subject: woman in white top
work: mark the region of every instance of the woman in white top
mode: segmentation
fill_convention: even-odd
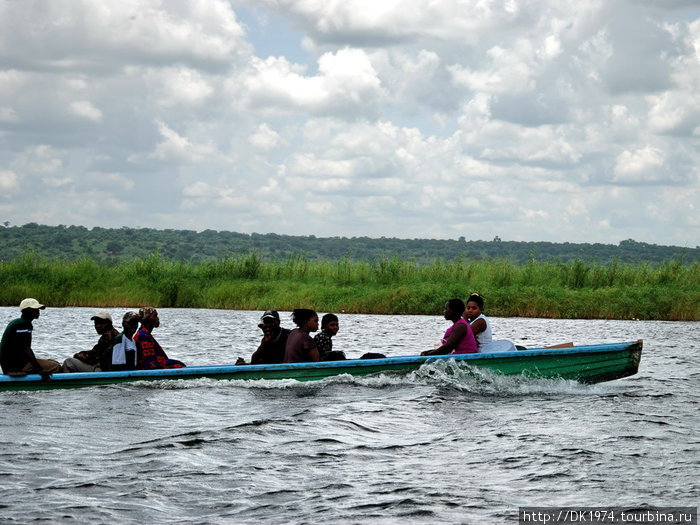
[[[483,297],[478,294],[471,294],[467,301],[464,317],[470,324],[477,341],[480,353],[503,352],[516,350],[515,346],[511,341],[503,340],[493,340],[491,325],[488,319],[483,313]]]

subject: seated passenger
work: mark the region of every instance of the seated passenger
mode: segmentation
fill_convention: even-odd
[[[453,325],[447,329],[438,348],[422,352],[421,355],[427,356],[432,355],[474,353],[478,351],[477,344],[470,326],[468,322],[462,318],[465,308],[464,302],[460,299],[451,299],[445,305],[444,314],[444,318],[453,322]]]
[[[277,310],[268,310],[264,312],[258,325],[264,334],[258,347],[251,357],[250,364],[274,364],[284,362],[286,345],[291,330],[280,326],[280,318]],[[240,357],[236,364],[247,364]]]
[[[113,339],[117,336],[118,332],[113,326],[112,316],[107,312],[101,310],[90,318],[94,323],[95,330],[100,336],[98,341],[91,350],[78,352],[71,358],[65,359],[62,365],[62,371],[65,373],[82,372],[97,372],[108,369],[111,355],[111,348]]]
[[[322,361],[346,360],[345,352],[332,350],[333,344],[331,338],[337,334],[339,330],[339,322],[338,318],[335,314],[329,313],[323,316],[321,320],[321,332],[316,335],[314,339],[318,349],[321,362]]]
[[[139,320],[139,316],[136,312],[130,311],[124,314],[122,321],[123,332],[119,334],[115,337],[111,351],[111,357],[110,361],[103,370],[119,371],[136,369],[137,363],[137,348],[133,337],[138,328]]]
[[[516,350],[515,346],[511,341],[503,340],[493,340],[491,325],[488,319],[483,313],[483,307],[484,303],[482,295],[476,294],[471,294],[466,305],[465,318],[469,321],[476,338],[480,354],[481,353],[503,352]]]
[[[289,363],[319,361],[319,353],[315,342],[309,334],[318,330],[319,322],[318,316],[315,311],[308,309],[295,309],[292,314],[292,320],[298,326],[289,335],[286,346],[284,363]]]
[[[139,310],[139,318],[141,323],[141,327],[135,335],[134,339],[137,349],[137,369],[152,369],[181,368],[187,366],[183,363],[176,360],[169,359],[165,352],[151,334],[152,330],[160,325],[158,314],[156,309],[151,307],[144,307]]]
[[[26,297],[20,304],[21,317],[10,322],[3,333],[0,343],[0,366],[4,374],[16,374],[20,375],[32,373],[41,374],[43,379],[48,379],[51,373],[61,373],[61,365],[56,361],[48,359],[37,359],[31,347],[33,327],[32,321],[40,317],[40,311],[46,308],[35,299]]]

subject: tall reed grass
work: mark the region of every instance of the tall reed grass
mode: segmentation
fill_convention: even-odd
[[[0,304],[16,305],[25,297],[32,296],[51,306],[100,306],[109,307],[149,305],[167,307],[288,310],[302,306],[324,311],[395,314],[440,314],[446,300],[453,297],[465,298],[472,292],[482,293],[486,300],[486,311],[492,315],[561,318],[592,318],[686,320],[700,320],[700,265],[671,261],[659,266],[619,264],[600,265],[579,260],[566,263],[533,261],[523,266],[503,260],[473,261],[437,261],[427,266],[395,258],[360,263],[344,259],[333,262],[313,262],[298,256],[279,262],[267,262],[254,253],[243,257],[213,260],[195,264],[170,261],[155,255],[127,262],[100,264],[88,259],[72,262],[45,259],[32,253],[0,265]]]

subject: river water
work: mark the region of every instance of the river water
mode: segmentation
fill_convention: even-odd
[[[700,391],[699,323],[492,318],[496,335],[529,347],[571,341],[580,344],[644,339],[645,345],[639,375],[599,385],[583,385],[570,381],[474,376],[433,367],[402,377],[337,378],[314,383],[194,380],[140,383],[73,390],[0,393],[0,522],[5,523],[275,523],[393,524],[398,523],[516,523],[519,506],[697,506],[700,489]],[[259,342],[258,312],[209,310],[159,309],[162,324],[154,334],[171,357],[192,364],[231,363],[240,355],[248,358]],[[403,356],[433,347],[448,325],[438,316],[340,315],[341,330],[333,344],[354,358],[369,350]],[[78,350],[90,348],[97,338],[89,318],[95,310],[80,308],[48,308],[34,324],[34,349],[38,356],[61,360]],[[0,323],[16,317],[16,308],[0,308]],[[283,325],[292,327],[287,313],[283,312]],[[116,320],[125,310],[111,310]]]

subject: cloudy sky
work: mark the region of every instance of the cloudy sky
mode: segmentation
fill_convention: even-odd
[[[225,230],[296,235],[491,239],[618,243],[624,239],[694,247],[700,243],[700,5],[697,0],[175,0],[0,0],[0,222]]]

